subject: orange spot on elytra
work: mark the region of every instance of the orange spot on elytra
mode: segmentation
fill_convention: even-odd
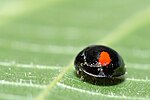
[[[108,53],[103,51],[103,52],[100,53],[100,56],[98,60],[101,65],[104,66],[108,66],[106,65],[110,64],[111,61],[110,56]]]

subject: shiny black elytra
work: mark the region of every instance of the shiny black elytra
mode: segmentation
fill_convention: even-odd
[[[90,46],[84,49],[79,53],[75,59],[74,63],[76,71],[76,75],[82,79],[83,80],[94,84],[105,85],[114,85],[120,83],[125,79],[124,75],[126,72],[125,65],[123,60],[121,56],[114,50],[106,46],[100,45],[92,45],[94,46]]]

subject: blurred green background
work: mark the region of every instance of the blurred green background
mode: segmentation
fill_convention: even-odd
[[[123,99],[121,98],[130,99],[150,99],[150,73],[149,75],[150,67],[150,38],[150,0],[35,0],[0,0],[0,74],[0,99],[16,100],[25,99],[32,99],[42,94],[45,86],[49,84],[61,73],[61,69],[66,67],[74,58],[79,51],[88,45],[97,44],[105,44],[117,50],[123,57],[126,63],[128,72],[127,79],[124,83],[116,86],[108,87],[97,86],[82,82],[73,73],[74,69],[65,73],[65,76],[48,92],[48,96],[42,95],[49,100],[74,100],[78,99],[85,100],[108,99]],[[39,67],[35,66],[39,64]]]

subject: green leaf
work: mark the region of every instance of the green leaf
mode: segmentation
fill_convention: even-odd
[[[84,100],[115,99],[132,99],[130,100],[139,99],[144,99],[142,100],[150,99],[150,73],[149,75],[150,67],[150,48],[149,44],[150,30],[149,28],[150,24],[150,9],[149,5],[150,1],[130,0],[123,1],[117,0],[78,0],[74,1],[62,0],[40,0],[36,1],[32,0],[21,1],[15,0],[9,2],[5,0],[0,0],[0,6],[0,45],[0,99],[13,100],[41,100],[45,99],[50,100]],[[126,79],[123,83],[113,86],[100,86],[81,81],[74,73],[75,73],[73,61],[78,52],[87,46],[92,44],[104,44],[110,46],[120,53],[125,61],[127,72]]]

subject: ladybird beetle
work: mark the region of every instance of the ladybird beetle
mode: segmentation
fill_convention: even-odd
[[[116,84],[122,82],[124,79],[124,75],[126,72],[126,70],[124,62],[121,56],[114,50],[106,46],[100,45],[94,45],[87,47],[80,52],[76,57],[74,63],[76,71],[76,75],[81,78],[81,79],[95,84],[110,85]]]

